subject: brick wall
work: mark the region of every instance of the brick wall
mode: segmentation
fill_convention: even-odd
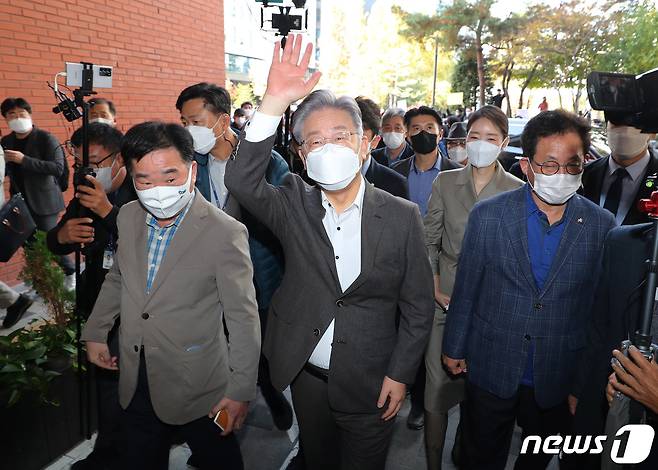
[[[51,112],[55,102],[52,92],[46,85],[46,81],[53,81],[55,73],[64,71],[64,62],[88,61],[100,65],[114,66],[113,89],[106,91],[100,88],[98,95],[114,101],[118,109],[117,126],[124,132],[134,124],[151,119],[178,121],[178,115],[174,106],[177,95],[186,86],[203,80],[224,84],[224,45],[223,0],[71,0],[12,0],[0,3],[0,100],[10,96],[22,96],[32,104],[34,124],[53,133],[63,142],[78,123],[71,124]],[[22,255],[20,251],[8,264],[0,264],[0,279],[14,285],[22,264]],[[2,119],[0,125],[3,135],[10,132]]]

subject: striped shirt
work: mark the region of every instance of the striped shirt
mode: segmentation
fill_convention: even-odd
[[[147,277],[146,294],[150,292],[153,282],[168,248],[180,224],[189,210],[194,199],[194,196],[185,208],[176,218],[172,223],[164,227],[159,226],[155,217],[147,212],[146,221],[148,228],[147,247]]]

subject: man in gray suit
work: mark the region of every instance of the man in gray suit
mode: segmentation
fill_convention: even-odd
[[[308,174],[318,185],[310,186],[296,175],[288,175],[279,188],[266,183],[265,175],[278,123],[288,105],[308,95],[320,78],[319,71],[305,79],[312,48],[309,43],[300,62],[302,35],[289,37],[283,55],[277,43],[262,105],[252,117],[236,155],[227,163],[227,187],[243,206],[263,221],[281,241],[287,265],[282,283],[272,299],[264,342],[264,352],[269,362],[273,385],[280,390],[291,384],[294,405],[299,423],[301,440],[309,470],[336,469],[380,470],[384,468],[395,416],[404,400],[407,385],[413,382],[428,339],[432,315],[432,275],[424,244],[422,222],[416,206],[367,184],[360,173],[360,164],[369,144],[363,135],[360,110],[352,97],[337,98],[325,89],[312,93],[297,107],[293,127]]]
[[[255,398],[260,341],[260,331],[246,230],[244,226],[209,203],[195,192],[196,165],[193,161],[192,137],[181,126],[148,121],[134,127],[126,134],[121,152],[132,177],[139,200],[123,206],[118,217],[119,242],[114,262],[82,335],[90,361],[100,367],[117,370],[117,358],[110,355],[106,342],[108,334],[116,319],[120,317],[120,402],[125,411],[122,420],[124,442],[120,447],[121,468],[166,469],[172,432],[177,432],[187,441],[201,469],[216,469],[219,462],[226,469],[242,469],[242,461],[238,444],[231,430],[240,428],[247,412],[248,402]],[[228,419],[222,435],[210,418],[221,410],[228,411]],[[224,325],[230,338],[229,351]]]

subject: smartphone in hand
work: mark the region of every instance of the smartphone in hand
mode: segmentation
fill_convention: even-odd
[[[228,411],[225,409],[221,409],[216,415],[213,421],[219,427],[222,432],[224,432],[228,425],[229,415],[228,416]]]

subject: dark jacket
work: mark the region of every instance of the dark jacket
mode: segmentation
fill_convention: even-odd
[[[231,193],[224,209],[226,213],[243,223],[248,228],[250,253],[254,270],[254,279],[259,310],[266,310],[269,306],[272,296],[280,284],[283,277],[283,251],[277,238],[260,222],[248,211],[243,208]],[[288,164],[276,151],[272,150],[266,174],[266,178],[269,183],[276,186],[281,185],[289,170]],[[195,160],[197,164],[197,172],[196,187],[207,200],[211,202],[208,162],[209,154],[204,155],[195,153]]]
[[[369,167],[365,175],[366,180],[371,183],[377,188],[381,189],[393,195],[406,199],[408,199],[408,188],[406,179],[403,176],[389,168],[379,163],[373,158],[371,158]]]
[[[389,168],[391,165],[386,155],[386,147],[382,147],[372,151],[372,157],[379,163]],[[393,163],[409,158],[414,155],[413,149],[409,143],[405,141],[405,147],[397,159]]]
[[[31,211],[37,215],[50,215],[58,213],[64,209],[64,200],[59,186],[58,179],[62,174],[66,163],[62,147],[54,136],[46,131],[39,129],[35,126],[27,138],[23,153],[25,157],[20,165],[7,162],[7,174],[11,181],[10,191],[12,195],[20,191],[16,178],[19,171],[22,176],[23,184],[23,195]],[[12,133],[0,139],[0,144],[7,150],[16,150],[18,141],[16,134]]]
[[[599,204],[603,183],[608,166],[610,156],[592,162],[585,166],[582,179],[583,189],[583,195],[596,204]],[[644,180],[650,175],[654,175],[658,173],[658,156],[650,149],[650,160],[645,173],[642,177],[642,182],[628,213],[623,221],[622,225],[631,225],[649,222],[649,218],[637,208],[637,202],[641,199],[649,198],[652,192],[656,190],[655,186],[648,187],[644,184]]]
[[[228,162],[226,183],[230,191],[280,239],[285,252],[286,268],[283,282],[271,301],[263,349],[268,361],[273,385],[280,391],[289,385],[302,369],[331,322],[335,319],[334,338],[328,384],[328,402],[334,410],[349,413],[380,413],[376,405],[384,377],[408,384],[413,383],[427,344],[433,316],[433,280],[424,242],[422,222],[416,205],[366,184],[362,210],[362,260],[360,276],[343,292],[340,286],[333,249],[322,222],[325,213],[319,188],[305,183],[298,175],[289,174],[279,188],[268,184],[265,177],[269,153],[276,137],[272,136],[261,142],[240,141],[238,154]],[[395,326],[400,307],[400,328]]]
[[[565,402],[570,391],[577,363],[585,347],[595,286],[593,280],[598,276],[601,252],[606,235],[615,225],[613,215],[576,194],[567,204],[563,219],[566,226],[543,288],[538,291],[529,257],[527,231],[527,184],[518,189],[500,194],[475,205],[468,220],[443,340],[443,351],[449,357],[457,359],[465,358],[468,365],[468,378],[473,384],[501,398],[510,398],[517,392],[525,369],[531,340],[534,347],[534,380],[536,401],[541,408],[549,408]]]
[[[85,270],[83,274],[84,291],[85,295],[81,306],[85,316],[90,313],[103,283],[107,270],[103,268],[103,258],[105,249],[109,246],[116,251],[118,237],[117,218],[120,208],[125,204],[137,199],[131,176],[126,176],[122,185],[112,193],[108,194],[108,198],[113,205],[112,211],[103,219],[86,208],[82,208],[84,212],[81,217],[90,217],[93,221],[92,225],[94,229],[94,242],[85,246],[82,252],[85,256]],[[64,214],[58,224],[47,233],[47,245],[50,251],[57,255],[66,255],[74,252],[77,244],[60,244],[57,238],[58,232],[68,220],[80,217],[79,212],[81,207],[77,198],[73,198],[68,205]]]
[[[408,178],[413,160],[413,158],[407,158],[397,162],[393,164],[391,168],[406,178]],[[441,155],[440,151],[437,157],[441,159],[440,167],[440,171],[464,168],[462,166],[455,162]]]
[[[605,242],[602,259],[602,267],[591,312],[591,323],[588,328],[587,347],[582,354],[572,392],[579,400],[575,419],[576,431],[591,434],[602,434],[608,406],[605,397],[607,379],[612,370],[610,363],[613,349],[618,349],[622,340],[631,339],[637,328],[638,319],[642,308],[646,273],[645,260],[650,258],[652,243],[652,224],[646,224],[617,227],[610,231]]]

